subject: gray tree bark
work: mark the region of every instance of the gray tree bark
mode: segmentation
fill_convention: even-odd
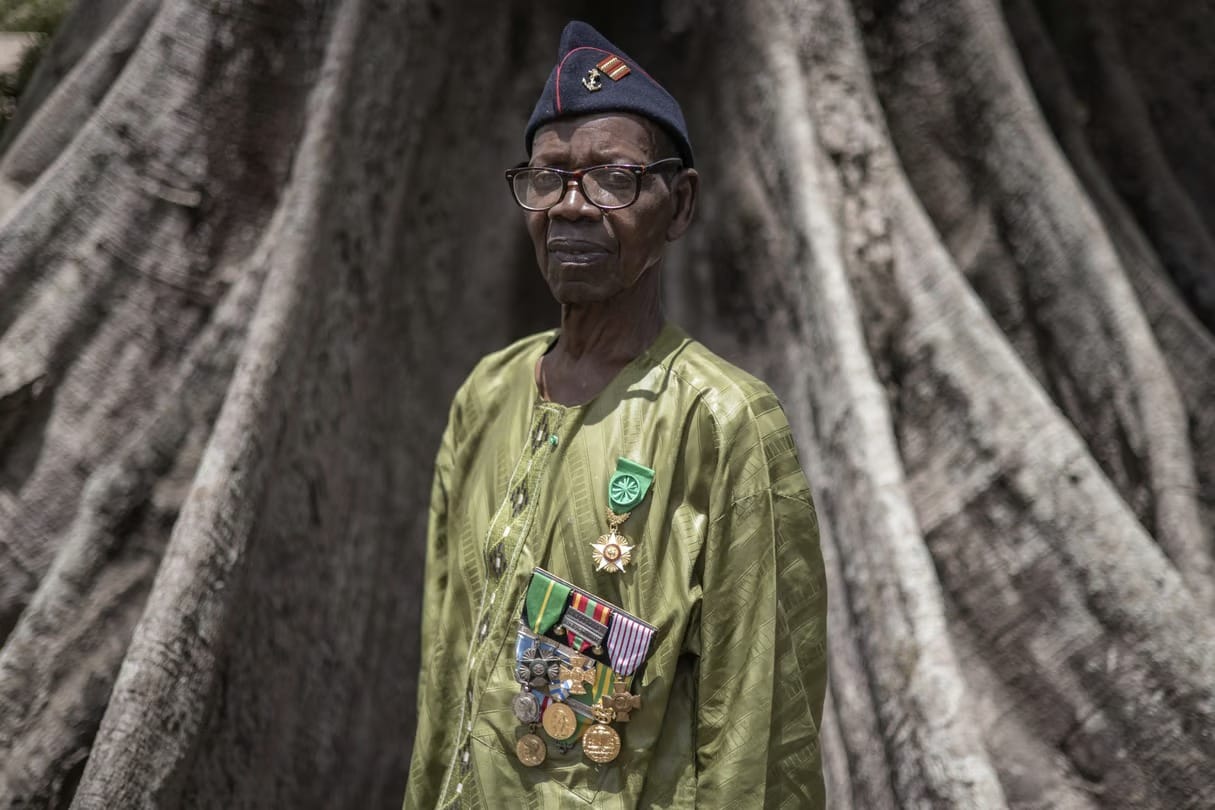
[[[568,5],[478,0],[462,6],[365,0],[114,0],[68,18],[0,156],[0,800],[10,807],[396,807],[411,747],[423,528],[432,460],[450,396],[478,356],[556,319],[499,172],[522,157],[521,133],[567,15],[590,20],[640,60],[684,102],[704,182],[698,223],[665,265],[668,312],[709,345],[772,382],[788,409],[817,498],[831,583],[831,668],[823,757],[832,808],[1201,808],[1215,804],[1215,562],[1215,285],[1210,70],[1201,35],[1215,28],[1210,8],[1149,16],[1139,4],[972,0],[762,0]]]

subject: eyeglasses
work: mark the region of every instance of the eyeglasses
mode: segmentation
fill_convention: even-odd
[[[681,158],[667,158],[646,165],[616,164],[600,165],[572,171],[554,168],[521,166],[507,170],[505,176],[519,206],[530,211],[547,211],[562,199],[570,182],[575,182],[583,196],[594,205],[603,210],[621,209],[632,204],[639,198],[642,177],[648,173],[668,168],[681,168]]]

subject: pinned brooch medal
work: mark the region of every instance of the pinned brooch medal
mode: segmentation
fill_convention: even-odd
[[[653,481],[655,471],[621,456],[618,460],[617,469],[608,482],[608,508],[605,515],[608,525],[608,533],[600,536],[597,541],[591,544],[596,570],[611,573],[623,572],[632,558],[631,552],[636,546],[629,544],[629,538],[619,532],[619,528],[629,517],[631,513],[644,499]]]

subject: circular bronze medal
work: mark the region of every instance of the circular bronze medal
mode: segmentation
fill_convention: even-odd
[[[611,726],[604,723],[597,723],[587,730],[582,739],[582,744],[584,752],[588,758],[597,763],[603,764],[611,762],[618,756],[621,746],[621,741],[618,733]]]
[[[577,728],[577,719],[572,709],[563,703],[551,703],[544,712],[542,722],[545,731],[556,740],[564,740],[573,735]]]
[[[516,751],[519,762],[528,767],[534,767],[543,763],[547,756],[546,746],[542,738],[532,732],[522,736],[517,742]]]
[[[512,707],[515,715],[520,722],[526,724],[532,724],[538,722],[540,718],[540,714],[539,703],[535,696],[529,692],[525,691],[516,695],[512,703]]]

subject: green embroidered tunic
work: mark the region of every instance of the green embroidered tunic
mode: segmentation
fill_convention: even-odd
[[[636,808],[822,808],[824,804],[819,742],[826,674],[826,592],[815,511],[785,415],[769,387],[724,361],[669,324],[654,342],[588,404],[568,407],[541,400],[533,376],[536,361],[556,339],[556,331],[532,336],[482,360],[456,395],[436,463],[425,579],[418,724],[405,808]],[[550,738],[546,762],[530,769],[516,759],[516,739],[528,730],[513,716],[515,641],[525,588],[537,565],[657,627],[644,675],[633,689],[643,701],[628,723],[616,723],[623,745],[616,761],[597,766],[576,745],[563,752]],[[606,531],[607,482],[622,455],[656,471],[651,491],[620,530],[636,545],[625,573],[596,572],[590,543]]]

